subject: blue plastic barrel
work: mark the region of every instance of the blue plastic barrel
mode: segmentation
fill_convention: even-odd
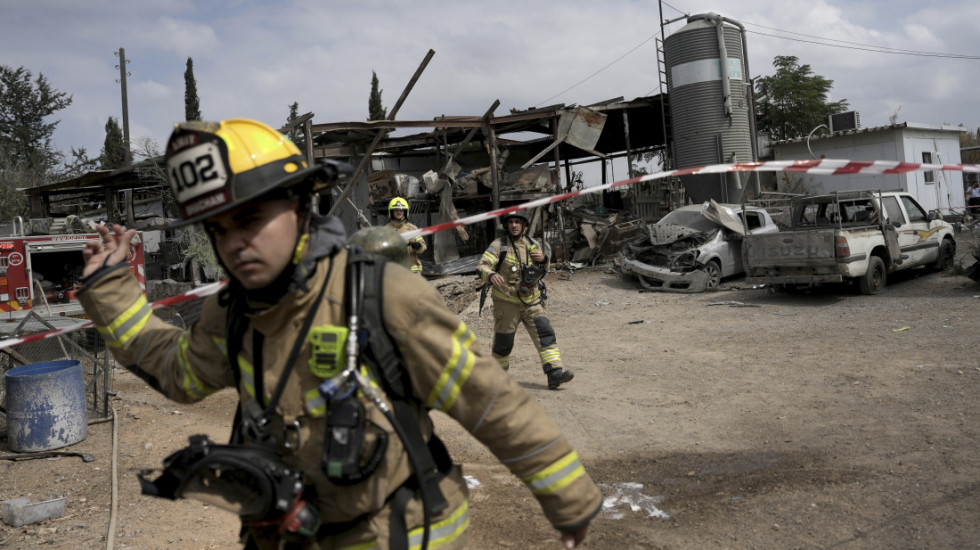
[[[5,373],[8,447],[14,452],[33,452],[61,448],[86,439],[88,423],[84,382],[80,360],[62,360],[30,364],[14,368]]]

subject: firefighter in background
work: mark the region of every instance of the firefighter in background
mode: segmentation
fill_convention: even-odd
[[[295,145],[275,130],[254,120],[234,119],[221,122],[189,122],[177,124],[165,149],[167,169],[184,224],[201,222],[230,278],[228,288],[205,299],[200,320],[186,330],[170,325],[155,316],[125,262],[134,230],[97,228],[104,243],[89,241],[85,250],[84,285],[78,297],[119,362],[169,399],[193,403],[226,387],[235,387],[240,400],[233,447],[196,440],[164,462],[164,473],[155,481],[140,480],[146,495],[196,498],[233,510],[242,518],[245,548],[363,549],[419,548],[427,535],[429,548],[464,548],[470,508],[466,481],[436,436],[428,410],[439,409],[453,418],[493,452],[533,493],[566,549],[583,542],[590,522],[602,507],[602,496],[568,441],[535,401],[483,351],[470,329],[446,307],[437,290],[405,268],[347,247],[340,219],[315,213],[312,196],[330,176],[324,165],[309,166]],[[347,335],[356,335],[363,346],[338,376],[332,371],[352,341]],[[376,311],[375,320],[358,325],[359,312]],[[420,448],[434,467],[417,469]],[[362,273],[370,264],[376,277],[366,284]],[[395,393],[392,378],[398,378],[408,395]],[[362,302],[369,290],[373,291],[375,310]],[[358,383],[342,392],[337,390],[352,379]],[[146,492],[149,482],[159,493]]]
[[[550,266],[550,260],[538,244],[526,234],[529,221],[524,211],[516,211],[504,217],[502,221],[508,234],[492,242],[484,254],[477,268],[484,283],[492,285],[492,296],[495,333],[492,346],[492,356],[505,371],[509,369],[511,352],[514,344],[515,333],[519,324],[524,324],[538,352],[542,367],[547,377],[548,388],[554,390],[574,377],[573,371],[563,369],[555,334],[544,306],[543,284],[539,284]]]
[[[408,221],[409,209],[408,201],[401,197],[395,197],[389,202],[388,211],[389,222],[386,226],[394,229],[399,233],[404,233],[410,231],[414,231],[419,228]],[[408,241],[406,245],[411,257],[411,270],[420,275],[422,274],[422,264],[419,257],[427,248],[423,236],[416,236]]]

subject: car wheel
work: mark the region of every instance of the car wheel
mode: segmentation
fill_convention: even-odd
[[[720,264],[715,260],[711,260],[701,269],[706,273],[708,278],[706,286],[707,289],[715,289],[719,287],[721,278],[721,271]]]
[[[955,253],[955,248],[952,242],[948,239],[943,239],[940,245],[937,259],[931,266],[932,270],[939,272],[943,271],[952,265]]]
[[[868,295],[878,294],[885,288],[887,280],[887,272],[883,260],[878,256],[870,256],[868,267],[866,274],[858,280],[861,294]]]

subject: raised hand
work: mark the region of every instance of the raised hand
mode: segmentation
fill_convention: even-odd
[[[82,251],[85,264],[83,270],[82,276],[87,277],[101,267],[107,265],[114,265],[125,260],[128,256],[131,242],[137,231],[133,229],[128,230],[117,224],[113,224],[111,232],[105,225],[100,225],[96,228],[102,240],[89,240]]]

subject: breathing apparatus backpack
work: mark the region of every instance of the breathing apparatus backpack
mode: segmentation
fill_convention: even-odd
[[[325,443],[335,439],[356,439],[363,436],[363,406],[354,394],[359,385],[385,415],[403,443],[415,474],[391,496],[396,512],[392,514],[391,538],[408,538],[403,509],[417,491],[421,495],[424,515],[424,544],[428,541],[430,518],[449,506],[437,484],[452,467],[452,461],[445,447],[435,434],[426,443],[416,413],[420,401],[412,394],[410,381],[398,348],[385,326],[382,307],[385,259],[349,246],[345,275],[345,309],[363,321],[350,336],[359,342],[358,363],[368,367],[392,404],[390,408],[378,398],[375,391],[360,384],[346,387],[349,392],[330,404],[327,430],[346,430],[326,434],[321,467],[328,478],[337,485],[354,485],[370,476],[383,458],[386,446],[380,442],[366,465],[359,466],[359,441],[351,441],[351,446],[335,447]],[[279,525],[281,535],[314,536],[320,524],[315,508],[304,503],[306,489],[302,473],[285,467],[278,455],[275,442],[263,429],[274,410],[303,341],[307,338],[317,308],[322,301],[330,275],[329,271],[315,303],[308,313],[279,384],[264,411],[256,400],[237,407],[229,445],[216,445],[203,436],[193,436],[189,447],[174,453],[165,460],[163,474],[151,482],[142,471],[140,478],[144,494],[172,499],[191,497],[218,505],[234,504],[223,508],[238,512],[243,520],[264,525]],[[238,387],[241,375],[236,361],[248,326],[245,301],[238,292],[228,292],[227,350]],[[217,486],[223,494],[202,495],[223,473],[229,482],[240,482],[240,487]],[[260,361],[255,361],[255,379],[261,380]],[[319,388],[332,387],[333,380],[326,380]],[[244,434],[251,440],[246,444]]]

